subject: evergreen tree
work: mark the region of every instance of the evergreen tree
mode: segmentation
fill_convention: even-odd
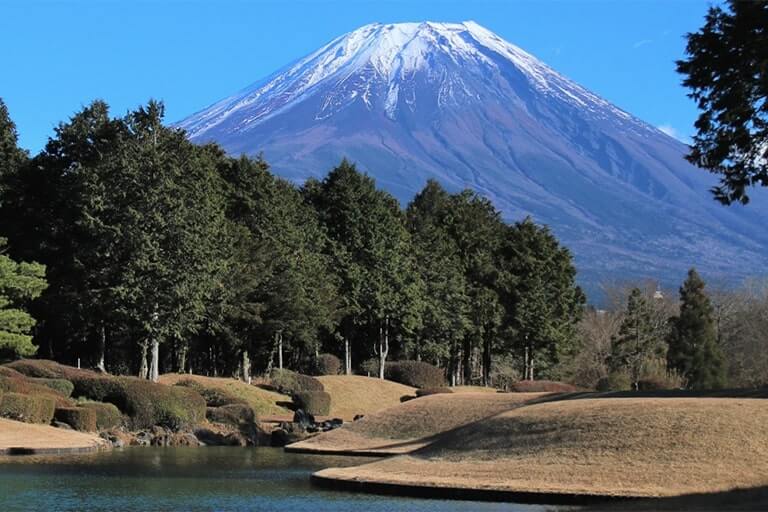
[[[17,263],[1,252],[5,245],[5,240],[0,238],[0,357],[5,354],[10,354],[16,356],[32,356],[38,348],[32,343],[31,331],[35,324],[35,320],[25,310],[30,301],[38,297],[47,285],[45,278],[45,267],[36,263]]]
[[[502,264],[503,274],[500,285],[506,312],[506,323],[511,333],[513,349],[522,357],[524,378],[533,380],[535,370],[545,370],[555,364],[574,340],[576,325],[581,317],[585,296],[575,282],[576,270],[569,250],[561,246],[548,228],[537,226],[529,217],[522,221],[506,228],[506,236],[502,250]]]
[[[625,313],[617,336],[612,339],[611,352],[608,363],[611,372],[626,371],[635,390],[637,389],[643,367],[650,361],[664,356],[666,349],[665,343],[654,323],[654,316],[653,307],[639,288],[633,288],[630,292]]]
[[[736,201],[748,202],[747,188],[753,185],[768,186],[768,2],[728,0],[726,9],[720,6],[710,7],[705,24],[698,32],[688,34],[687,59],[677,62],[677,71],[685,76],[683,84],[691,90],[689,96],[696,101],[701,112],[695,124],[697,130],[688,159],[693,163],[720,175],[721,184],[713,190],[717,199],[726,204]]]
[[[18,138],[15,125],[11,119],[7,107],[0,97],[0,204],[2,204],[4,191],[8,185],[8,181],[13,180],[20,167],[27,161],[27,153],[18,147]]]
[[[726,386],[726,371],[723,354],[717,340],[713,308],[705,291],[705,284],[695,269],[691,269],[686,280],[680,289],[680,298],[681,304],[679,316],[671,318],[671,329],[668,341],[669,347],[667,358],[669,367],[678,371],[687,379],[688,387],[694,389],[717,389]]]

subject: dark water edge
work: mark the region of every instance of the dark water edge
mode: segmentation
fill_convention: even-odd
[[[285,453],[281,449],[210,447],[206,448],[131,448],[87,455],[55,457],[21,457],[0,459],[0,512],[30,511],[240,511],[313,512],[480,511],[534,512],[567,510],[563,507],[411,498],[331,491],[312,486],[309,477],[311,473],[323,468],[356,465],[366,461],[358,457],[340,457]]]

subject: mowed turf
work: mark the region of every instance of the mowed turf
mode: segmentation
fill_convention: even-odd
[[[293,412],[280,404],[290,403],[291,398],[285,395],[271,391],[231,378],[221,378],[184,374],[165,374],[159,377],[159,383],[167,385],[174,385],[181,380],[193,380],[206,387],[220,389],[246,401],[254,410],[259,417],[270,416],[292,416]]]
[[[288,450],[324,453],[337,453],[386,455],[406,453],[422,447],[432,441],[436,435],[522,405],[529,400],[541,397],[541,394],[510,393],[464,392],[431,395],[411,400],[369,415],[358,421],[346,424],[340,428],[291,445]]]
[[[331,397],[331,417],[338,417],[348,421],[352,420],[358,414],[366,415],[399,404],[404,397],[415,396],[415,388],[394,382],[370,377],[354,375],[331,375],[317,377]]]
[[[526,493],[644,497],[720,492],[738,488],[768,486],[768,402],[761,399],[727,398],[587,398],[576,400],[550,401],[521,407],[443,434],[423,448],[409,454],[350,468],[330,468],[317,473],[317,477],[358,482],[440,488],[477,489]]]
[[[0,454],[12,449],[17,449],[47,452],[55,452],[80,451],[106,449],[110,444],[96,435],[92,434],[57,428],[46,425],[31,424],[0,418]]]

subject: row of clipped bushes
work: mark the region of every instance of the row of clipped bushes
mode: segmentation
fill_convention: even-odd
[[[48,424],[52,421],[56,407],[56,403],[55,399],[49,396],[41,395],[31,395],[14,392],[2,392],[0,395],[0,417],[30,423],[35,423]]]
[[[254,410],[244,399],[237,397],[223,389],[206,386],[202,383],[191,378],[180,380],[175,386],[185,387],[193,390],[200,394],[204,399],[206,403],[206,417],[209,421],[237,427],[252,425],[257,421],[257,416]]]

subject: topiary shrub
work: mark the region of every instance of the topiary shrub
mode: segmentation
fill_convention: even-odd
[[[52,420],[56,404],[54,399],[48,396],[36,395],[27,395],[19,393],[7,392],[0,395],[0,417],[31,423],[49,424]]]
[[[208,407],[206,413],[207,419],[212,422],[221,423],[234,426],[238,426],[244,424],[253,424],[256,420],[256,415],[252,407],[245,404],[230,404],[217,407]]]
[[[99,430],[105,430],[114,428],[123,424],[123,417],[119,409],[114,404],[83,400],[78,401],[78,406],[84,409],[92,410],[94,412],[96,419],[96,428]]]
[[[194,390],[181,386],[168,386],[133,377],[88,377],[84,378],[72,378],[75,388],[74,395],[96,401],[111,403],[127,416],[129,427],[136,429],[149,428],[156,425],[178,430],[204,421],[206,404],[205,399]]]
[[[422,388],[416,390],[416,396],[419,397],[427,396],[437,394],[449,394],[454,393],[452,389],[448,387],[441,387],[439,388]]]
[[[0,391],[4,391],[18,393],[27,395],[44,396],[48,397],[54,400],[57,406],[68,406],[73,404],[68,398],[51,387],[34,381],[22,375],[18,377],[0,377]]]
[[[218,388],[207,387],[203,384],[192,379],[184,379],[177,382],[175,385],[189,388],[200,394],[205,399],[207,407],[218,407],[233,404],[244,404],[247,402],[241,398],[235,396],[225,390]]]
[[[22,359],[8,364],[7,366],[29,377],[52,378],[63,378],[69,380],[73,377],[80,376],[98,375],[97,373],[87,370],[79,369],[50,360],[26,359]]]
[[[0,377],[13,377],[20,378],[24,376],[24,375],[10,367],[6,366],[0,366]]]
[[[523,381],[518,381],[511,386],[510,391],[515,392],[573,392],[578,391],[578,388],[570,384],[555,381],[539,380],[529,381],[531,380],[525,380]]]
[[[370,377],[378,376],[379,372],[379,358],[372,358],[364,361],[360,364],[360,370]]]
[[[303,392],[298,392],[293,395],[293,402],[297,407],[314,416],[326,416],[330,413],[331,401],[331,395],[324,391],[301,391]]]
[[[270,373],[269,378],[271,386],[283,394],[292,395],[296,393],[307,391],[324,391],[324,387],[320,381],[313,377],[304,375],[285,369],[273,369]]]
[[[29,381],[38,384],[43,385],[59,393],[65,397],[70,397],[74,389],[74,384],[69,380],[58,378],[29,378]]]
[[[325,353],[319,355],[314,365],[314,375],[338,375],[341,370],[341,360],[333,354]]]
[[[437,367],[428,363],[419,361],[396,361],[385,364],[385,378],[392,381],[418,388],[439,388],[445,386],[446,382],[444,371]]]
[[[55,408],[54,419],[69,425],[75,430],[87,432],[92,432],[97,430],[97,420],[95,411],[90,409],[74,407]]]

